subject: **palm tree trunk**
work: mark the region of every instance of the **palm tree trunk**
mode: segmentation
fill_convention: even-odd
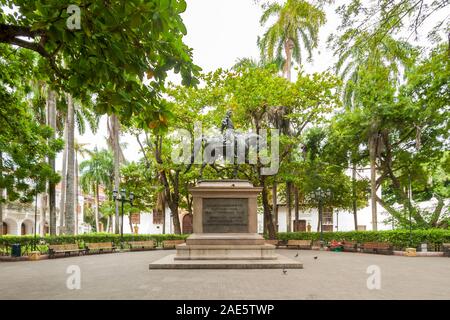
[[[75,179],[74,183],[75,189],[75,224],[74,233],[75,235],[78,234],[78,229],[79,223],[78,218],[78,214],[79,194],[79,190],[78,192],[79,186],[79,178],[78,165],[78,161],[77,152],[75,152],[75,168],[74,166],[75,174]]]
[[[67,119],[66,117],[64,132],[64,141],[65,143],[63,152],[62,167],[61,175],[60,202],[60,207],[59,205],[60,213],[60,228],[64,227],[65,209],[66,180],[67,168],[67,129],[68,125],[67,123]]]
[[[293,45],[292,40],[288,39],[287,39],[284,44],[286,57],[285,71],[286,77],[289,82],[291,81],[291,77],[292,59],[292,51]]]
[[[119,191],[120,183],[120,149],[119,138],[120,132],[119,122],[116,115],[112,115],[110,119],[111,119],[111,128],[112,132],[111,133],[113,138],[112,141],[114,164],[114,189]],[[115,201],[115,218],[114,231],[117,235],[119,232],[119,206],[118,201]]]
[[[48,194],[42,194],[41,192],[41,197],[40,216],[40,234],[41,236],[45,236],[45,232],[46,214],[47,207],[48,203],[47,204]]]
[[[67,115],[67,164],[66,187],[66,198],[65,209],[66,229],[65,227],[66,234],[74,234],[74,218],[75,214],[74,205],[75,201],[74,196],[74,152],[75,154],[74,145],[75,132],[74,115],[74,107],[73,100],[71,95],[67,95],[68,114]]]
[[[50,235],[56,235],[56,196],[55,183],[49,181],[48,185],[49,207],[50,229]],[[54,131],[51,138],[52,140],[55,136],[56,126],[56,93],[49,89],[47,95],[47,123]],[[55,172],[55,157],[49,157],[48,162],[52,172]]]
[[[96,232],[99,232],[99,186],[97,182],[95,185],[95,216]]]
[[[352,167],[352,203],[353,207],[354,223],[355,231],[358,231],[357,211],[356,194],[356,164],[357,163],[353,162]]]

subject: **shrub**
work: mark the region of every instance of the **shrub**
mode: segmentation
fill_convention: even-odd
[[[87,233],[89,234],[69,235],[47,236],[43,237],[37,236],[36,239],[39,251],[43,252],[47,252],[47,245],[52,244],[66,244],[77,243],[82,249],[86,243],[109,242],[113,242],[116,246],[120,246],[121,238],[120,234],[100,233]],[[186,239],[189,234],[149,234],[145,235],[125,234],[123,236],[124,242],[137,241],[154,240],[157,246],[162,246],[162,242],[165,240],[171,240]],[[22,236],[5,235],[7,236],[0,236],[0,247],[6,247],[7,252],[12,244],[21,244],[23,253],[30,251],[32,249],[34,242],[34,236],[30,235]]]
[[[323,237],[324,241],[329,242],[332,240],[344,241],[342,240],[355,241],[359,243],[370,242],[389,242],[393,244],[393,246],[399,249],[404,249],[410,245],[410,234],[409,230],[388,230],[384,231],[358,231],[336,232],[324,232]],[[429,229],[425,230],[412,230],[412,247],[417,247],[424,242],[436,247],[440,247],[441,244],[450,242],[450,230],[438,229]],[[320,240],[320,233],[314,232],[285,232],[277,234],[277,239],[282,240],[288,240],[292,239],[297,240]]]

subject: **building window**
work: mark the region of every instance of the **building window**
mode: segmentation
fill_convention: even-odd
[[[323,225],[333,225],[333,208],[329,207],[325,207],[324,209],[323,207]]]
[[[163,224],[164,220],[164,215],[162,210],[159,210],[154,208],[153,211],[153,223],[156,224]]]

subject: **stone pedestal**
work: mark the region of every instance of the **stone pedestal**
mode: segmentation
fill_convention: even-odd
[[[301,264],[287,258],[280,258],[275,252],[275,246],[266,243],[263,237],[257,233],[257,197],[263,188],[255,187],[247,180],[208,180],[199,182],[197,186],[193,187],[189,190],[193,196],[193,233],[187,238],[186,243],[176,246],[177,254],[165,258],[150,265],[150,269],[190,268],[302,268]]]
[[[177,246],[176,260],[218,260],[223,259],[227,260],[246,259],[264,260],[276,259],[275,249],[273,245],[266,244],[262,236],[257,233],[257,195],[261,192],[262,188],[253,187],[247,180],[210,180],[201,182],[189,190],[193,196],[193,206],[194,210],[193,221],[193,234],[187,238],[186,243]]]

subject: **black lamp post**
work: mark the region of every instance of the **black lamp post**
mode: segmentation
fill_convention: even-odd
[[[119,193],[117,190],[113,190],[113,197],[114,201],[119,200],[121,203],[121,244],[123,248],[123,226],[124,208],[124,204],[125,202],[129,202],[132,207],[133,203],[134,197],[134,193],[130,191],[129,198],[128,200],[126,197],[126,190],[121,188],[120,195],[119,197]]]
[[[331,196],[331,191],[328,189],[323,191],[320,187],[315,190],[310,195],[312,199],[317,201],[318,203],[319,216],[320,234],[320,244],[321,250],[323,247],[323,242],[324,244],[323,237],[323,202],[324,198],[330,198]]]

